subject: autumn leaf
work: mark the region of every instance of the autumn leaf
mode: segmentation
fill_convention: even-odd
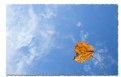
[[[94,53],[93,48],[93,46],[88,44],[84,41],[78,43],[77,44],[74,48],[75,52],[76,52],[76,56],[74,56],[74,60],[79,63],[82,63],[91,58],[92,58],[92,54]]]

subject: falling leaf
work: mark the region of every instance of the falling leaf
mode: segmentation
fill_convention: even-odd
[[[92,58],[92,54],[94,53],[93,48],[93,46],[88,44],[84,41],[78,43],[77,44],[74,48],[75,52],[76,52],[76,56],[74,56],[74,60],[79,63],[82,63],[86,61],[91,58]]]

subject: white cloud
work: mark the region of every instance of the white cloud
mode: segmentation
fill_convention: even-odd
[[[49,19],[56,16],[55,12],[54,14],[50,9],[47,9],[44,14],[41,14],[43,17]]]
[[[85,31],[81,30],[80,33],[81,40],[84,41],[88,38],[89,34],[88,32],[83,32]]]
[[[7,74],[26,74],[26,69],[25,71],[26,66],[32,65],[30,64],[36,59],[40,59],[42,57],[47,56],[45,55],[49,53],[49,48],[51,48],[51,44],[55,43],[54,42],[53,37],[55,33],[54,25],[49,23],[48,20],[49,19],[54,16],[57,15],[52,11],[55,9],[52,9],[46,8],[47,11],[43,11],[42,14],[45,15],[46,15],[42,21],[44,22],[41,22],[41,18],[43,18],[42,16],[38,16],[34,11],[32,6],[26,5],[26,7],[24,7],[21,5],[15,7],[14,5],[7,5],[7,37],[6,35],[7,39]],[[28,48],[28,53],[25,49],[23,52],[19,49],[23,49],[21,48],[24,47],[27,46]],[[36,38],[35,39],[35,40],[32,39]],[[27,52],[27,54],[24,53]],[[40,23],[42,24],[39,24]]]
[[[77,27],[82,27],[82,23],[80,22],[78,22],[77,25]]]
[[[100,69],[102,72],[102,73],[106,74],[107,71],[108,73],[107,69],[108,71],[111,67],[112,69],[111,65],[117,65],[117,63],[115,59],[114,60],[112,56],[108,54],[108,49],[106,47],[102,47],[100,50],[100,48],[96,48],[96,51],[95,49],[92,59],[91,57],[91,62],[88,62],[88,65],[85,64],[84,67],[84,71],[90,73],[91,74],[95,74],[96,70],[94,70],[98,68],[98,72]],[[102,43],[101,45],[103,45]]]
[[[49,30],[45,31],[44,30],[40,32],[40,35],[45,38],[46,38],[50,35],[53,35],[55,33],[54,30],[48,29]]]

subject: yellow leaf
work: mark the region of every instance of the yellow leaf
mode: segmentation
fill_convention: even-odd
[[[79,63],[82,63],[91,58],[92,58],[92,54],[94,53],[93,48],[93,46],[88,44],[84,41],[82,42],[76,43],[78,44],[74,47],[75,53],[76,51],[76,56],[74,58],[75,61]]]

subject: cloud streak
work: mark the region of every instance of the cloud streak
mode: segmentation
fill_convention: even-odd
[[[88,38],[89,33],[87,32],[85,33],[82,29],[80,32],[81,40],[84,41]]]

